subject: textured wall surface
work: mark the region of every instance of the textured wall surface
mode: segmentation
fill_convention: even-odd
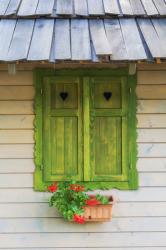
[[[84,248],[88,249],[101,250],[107,248],[114,250],[155,250],[166,249],[166,69],[159,70],[159,67],[152,71],[141,68],[138,72],[138,84],[137,88],[138,104],[137,114],[138,120],[138,149],[139,149],[137,166],[139,173],[139,177],[140,187],[138,191],[123,191],[113,190],[105,192],[115,194],[117,202],[113,210],[113,218],[112,222],[97,224],[76,225],[64,222],[59,216],[54,209],[48,207],[47,200],[49,195],[45,193],[37,193],[33,191],[33,173],[34,169],[33,156],[34,142],[33,133],[34,127],[33,123],[34,117],[34,92],[32,71],[24,70],[20,71],[14,76],[9,76],[6,71],[0,71],[0,249],[43,249],[47,250],[56,249],[66,250],[71,248],[80,249]]]

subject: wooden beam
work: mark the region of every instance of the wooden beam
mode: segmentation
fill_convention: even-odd
[[[129,75],[135,75],[137,67],[136,63],[130,63],[129,66]]]
[[[8,74],[11,75],[15,75],[16,73],[16,64],[14,63],[10,63],[12,64],[8,64]]]

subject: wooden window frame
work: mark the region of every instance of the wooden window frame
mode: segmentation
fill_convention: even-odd
[[[56,76],[67,76],[84,77],[85,85],[88,81],[89,77],[124,77],[127,81],[127,88],[129,92],[129,103],[130,111],[128,114],[128,119],[130,122],[130,126],[128,126],[128,137],[129,141],[128,146],[128,152],[129,164],[127,173],[128,179],[124,181],[96,182],[82,182],[86,187],[91,190],[98,189],[107,189],[116,188],[122,190],[136,190],[138,187],[138,175],[136,167],[137,157],[137,147],[136,140],[137,136],[136,129],[136,96],[135,92],[137,75],[129,75],[127,67],[124,69],[64,69],[58,70],[48,69],[38,69],[34,70],[34,81],[36,93],[35,100],[35,155],[35,162],[34,185],[34,190],[39,191],[47,191],[47,186],[51,183],[44,181],[43,171],[42,138],[42,123],[43,119],[42,114],[42,104],[43,106],[42,97],[42,85],[44,78],[49,77]],[[84,129],[86,131],[86,125]],[[85,163],[88,165],[88,162]],[[88,152],[84,152],[85,154]]]

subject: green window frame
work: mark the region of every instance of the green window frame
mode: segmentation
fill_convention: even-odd
[[[59,70],[37,69],[34,73],[34,80],[36,93],[35,102],[35,158],[34,189],[37,191],[43,191],[47,190],[47,186],[54,181],[58,181],[74,179],[85,185],[89,189],[105,189],[116,188],[124,190],[138,189],[138,176],[136,168],[137,149],[136,142],[136,96],[135,92],[136,84],[136,75],[128,75],[128,69],[95,69]],[[68,109],[60,98],[51,94],[61,90],[65,87],[70,91],[70,95],[74,97],[78,94],[77,98],[72,98],[73,102],[68,102]],[[113,94],[111,102],[104,101],[103,95],[108,88]],[[55,165],[55,162],[62,166],[65,165],[65,174],[61,174],[63,169],[52,170],[52,164]],[[65,137],[66,145],[56,144],[56,149],[50,145],[55,145],[53,141],[58,141],[63,142],[62,133]],[[65,162],[60,152],[63,146],[66,157]],[[108,155],[111,155],[112,164],[109,164]],[[73,142],[73,147],[65,146]],[[55,92],[53,88],[57,88]],[[117,157],[120,153],[121,157]]]

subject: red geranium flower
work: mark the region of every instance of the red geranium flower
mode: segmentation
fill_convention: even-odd
[[[84,224],[85,223],[85,219],[84,216],[78,215],[79,214],[74,214],[74,221],[79,224]]]
[[[75,184],[71,184],[70,186],[70,190],[75,190]]]
[[[84,191],[84,186],[78,185],[77,186],[75,191],[78,192]]]
[[[88,200],[86,200],[86,205],[93,206],[101,204],[100,203],[100,201],[95,198],[91,198]]]
[[[70,186],[70,190],[72,190],[76,192],[84,191],[84,186],[83,186],[76,184],[71,184]]]
[[[48,185],[48,190],[53,193],[57,191],[58,187],[56,183],[53,184],[49,186]]]

